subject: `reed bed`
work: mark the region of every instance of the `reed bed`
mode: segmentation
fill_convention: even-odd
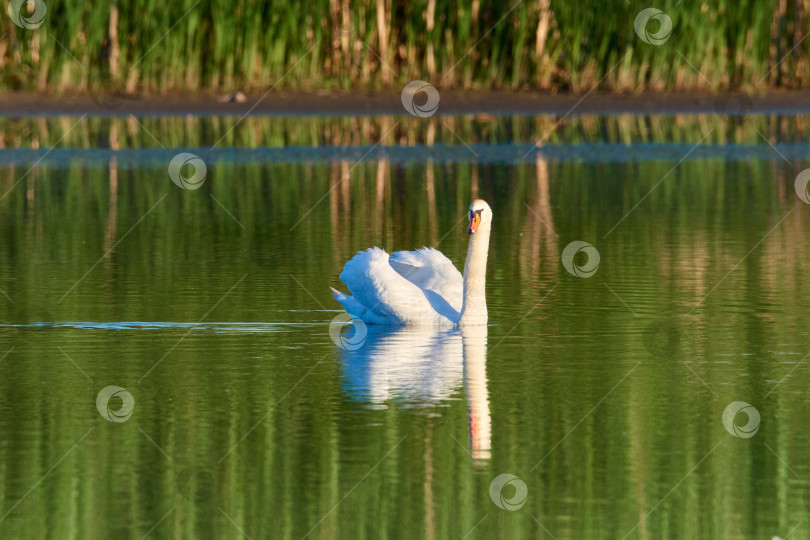
[[[32,0],[21,9],[23,16],[34,10],[34,2],[46,2],[47,13],[39,29],[25,29],[6,19],[5,35],[0,38],[0,89],[55,91],[120,91],[144,93],[207,89],[218,92],[265,89],[274,86],[308,91],[357,88],[370,89],[397,88],[417,78],[441,88],[584,91],[597,87],[618,92],[659,91],[717,91],[739,88],[753,92],[777,88],[807,88],[810,75],[807,59],[810,41],[805,39],[808,0],[708,2],[701,0],[664,0],[655,4],[673,21],[673,30],[667,41],[656,46],[640,40],[634,29],[634,19],[647,3],[546,0],[506,3],[495,0],[313,0],[309,2],[238,0],[185,0],[170,2],[123,0],[107,3],[66,3]],[[657,23],[651,20],[649,30],[655,33]]]

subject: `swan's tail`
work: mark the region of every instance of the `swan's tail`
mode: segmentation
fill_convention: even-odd
[[[351,296],[343,293],[331,287],[330,287],[333,296],[344,308],[348,314],[354,318],[358,318],[365,321],[364,316],[367,311],[360,303]]]

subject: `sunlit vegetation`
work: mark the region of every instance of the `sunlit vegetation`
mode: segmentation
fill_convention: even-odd
[[[416,78],[427,80],[439,88],[534,89],[553,91],[583,91],[596,87],[612,91],[742,89],[753,92],[776,88],[806,88],[810,73],[807,56],[810,40],[804,40],[806,10],[804,2],[704,2],[700,0],[667,0],[655,4],[672,20],[672,32],[661,45],[647,44],[636,35],[633,21],[646,4],[634,2],[539,0],[511,4],[493,0],[424,0],[411,2],[386,0],[315,0],[310,2],[219,0],[165,2],[124,0],[110,3],[47,3],[47,14],[39,29],[24,29],[7,21],[5,34],[0,40],[0,87],[55,92],[112,90],[136,93],[207,89],[218,91],[263,89],[273,86],[306,90],[364,88],[371,89],[398,88]],[[659,21],[648,21],[649,32],[660,32]],[[33,9],[31,1],[22,11]]]

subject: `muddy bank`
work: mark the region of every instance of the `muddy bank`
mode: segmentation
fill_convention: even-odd
[[[0,93],[0,116],[13,117],[44,115],[136,116],[233,115],[355,115],[406,114],[399,93],[387,92],[303,93],[274,92],[246,94],[243,101],[206,92],[143,96],[133,95],[80,95],[58,96],[24,93]],[[810,93],[791,92],[750,95],[741,92],[717,95],[688,93],[678,94],[645,93],[636,95],[620,95],[596,92],[580,95],[569,94],[517,93],[483,91],[479,92],[441,91],[437,114],[490,114],[495,115],[518,114],[600,114],[632,113],[643,114],[698,113],[743,114],[761,112],[810,113]]]

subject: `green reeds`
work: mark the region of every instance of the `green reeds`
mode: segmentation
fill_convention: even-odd
[[[0,39],[0,88],[58,92],[71,91],[125,90],[132,93],[209,89],[216,91],[265,89],[272,86],[305,90],[363,88],[368,89],[397,88],[418,77],[440,88],[533,89],[582,92],[594,88],[617,91],[673,91],[743,89],[756,92],[772,88],[807,88],[810,72],[806,59],[810,40],[804,40],[807,13],[802,0],[792,0],[773,4],[747,0],[731,3],[705,3],[701,0],[662,1],[657,5],[674,23],[668,40],[655,46],[639,39],[634,29],[635,18],[646,5],[620,2],[541,0],[508,4],[493,0],[422,0],[411,2],[388,0],[315,0],[307,3],[210,0],[169,2],[122,0],[113,3],[69,4],[46,1],[47,13],[41,27],[27,30],[7,19],[5,36]],[[24,16],[34,9],[31,2],[20,9]],[[657,31],[657,21],[649,21],[650,31]]]

